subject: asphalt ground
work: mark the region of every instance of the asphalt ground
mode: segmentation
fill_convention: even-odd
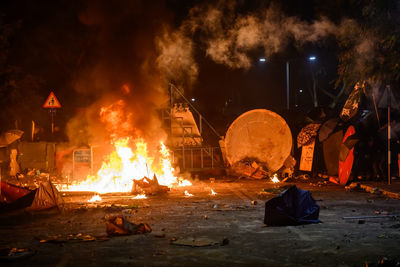
[[[131,194],[103,194],[101,202],[87,203],[94,193],[64,193],[65,207],[63,211],[54,210],[34,213],[20,212],[0,215],[0,249],[18,248],[35,254],[6,262],[11,258],[1,257],[2,266],[154,266],[367,266],[375,266],[384,258],[391,260],[400,260],[400,218],[386,215],[400,215],[400,201],[378,193],[369,193],[362,190],[347,190],[342,186],[316,181],[304,180],[287,183],[274,184],[266,180],[237,180],[221,178],[213,182],[206,180],[196,182],[192,187],[174,188],[167,194],[152,196],[142,200],[133,199]],[[320,219],[322,223],[297,226],[270,227],[263,223],[266,201],[277,195],[283,188],[293,184],[302,189],[310,190],[320,209]],[[152,233],[111,237],[106,235],[106,219],[112,215],[123,216],[133,223],[147,223],[152,229]],[[389,186],[382,182],[367,182],[371,186],[399,192],[400,184],[397,180]],[[184,194],[185,189],[194,196],[188,197]],[[218,195],[210,195],[212,188]],[[357,217],[352,219],[343,219],[343,217]]]

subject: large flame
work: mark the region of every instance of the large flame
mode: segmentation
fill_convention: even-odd
[[[173,185],[191,185],[189,181],[178,181],[178,179],[174,174],[174,169],[171,164],[169,151],[161,140],[159,150],[150,154],[147,145],[143,138],[117,137],[125,134],[134,127],[125,123],[125,119],[132,115],[125,115],[125,103],[121,100],[108,107],[102,108],[100,112],[101,121],[106,124],[106,129],[110,132],[110,136],[115,149],[102,164],[102,166],[95,176],[88,176],[86,180],[77,184],[69,185],[65,191],[94,191],[99,193],[122,192],[131,192],[134,180],[139,180],[147,177],[151,179],[156,176],[159,184],[171,187]],[[119,127],[116,123],[120,123]]]
[[[134,142],[136,148],[134,151],[128,146],[129,138],[121,138],[114,143],[115,149],[109,156],[108,160],[104,161],[101,168],[98,172],[96,176],[88,176],[86,180],[78,184],[72,185],[68,187],[68,191],[94,191],[99,193],[122,192],[131,192],[134,180],[139,180],[145,177],[152,178],[155,174],[160,185],[171,186],[175,184],[178,185],[178,180],[174,173],[174,169],[171,165],[169,151],[161,141],[160,146],[160,155],[157,163],[154,158],[150,156],[146,144],[143,139],[136,139]],[[185,186],[191,183],[185,180]]]

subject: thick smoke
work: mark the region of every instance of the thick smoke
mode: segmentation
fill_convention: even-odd
[[[168,101],[166,89],[166,81],[170,73],[161,72],[157,64],[157,47],[155,43],[155,36],[163,36],[163,23],[168,23],[170,16],[162,4],[154,5],[145,1],[88,1],[86,6],[78,15],[86,33],[88,48],[84,56],[84,62],[77,72],[74,88],[84,97],[92,99],[90,104],[68,123],[67,132],[71,142],[77,145],[87,143],[91,144],[106,143],[112,133],[107,125],[108,121],[100,118],[100,110],[105,107],[120,108],[125,113],[122,118],[124,125],[132,125],[131,132],[122,131],[125,136],[141,137],[158,143],[165,135],[161,129],[161,122],[158,115],[158,109],[164,106]]]
[[[193,54],[194,47],[192,39],[184,35],[182,31],[177,30],[171,32],[170,28],[164,28],[162,35],[156,38],[156,42],[159,53],[157,60],[158,67],[168,81],[178,83],[179,86],[188,87],[195,83],[198,73],[198,66],[194,59]]]

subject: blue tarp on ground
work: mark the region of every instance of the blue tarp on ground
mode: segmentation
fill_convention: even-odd
[[[319,208],[309,191],[299,189],[295,186],[291,186],[277,196],[271,199],[266,202],[265,211],[264,223],[270,226],[277,226],[296,225],[312,223],[319,223],[318,216],[319,218]]]

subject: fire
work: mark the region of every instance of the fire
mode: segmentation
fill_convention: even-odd
[[[68,186],[67,191],[94,191],[99,193],[122,192],[131,192],[133,186],[134,180],[139,180],[145,177],[152,179],[156,175],[159,184],[170,187],[174,185],[192,185],[189,181],[184,180],[178,182],[178,178],[174,175],[175,171],[171,164],[169,151],[162,141],[159,142],[159,150],[150,152],[147,144],[144,139],[128,137],[128,133],[138,133],[130,123],[130,119],[133,115],[126,110],[126,106],[124,100],[120,100],[109,106],[101,108],[100,113],[100,120],[105,124],[105,128],[110,134],[111,143],[114,145],[115,150],[108,156],[95,176],[89,175],[86,180],[79,183]]]
[[[212,188],[211,191],[211,195],[217,195],[217,194]]]
[[[178,185],[178,180],[174,174],[174,170],[169,159],[170,155],[168,150],[162,142],[160,144],[160,155],[157,163],[155,158],[150,156],[146,144],[143,139],[138,139],[134,140],[135,148],[135,152],[128,146],[129,142],[129,138],[121,138],[114,143],[115,149],[109,156],[109,159],[103,162],[101,169],[98,171],[97,176],[88,176],[86,180],[76,185],[72,185],[68,187],[68,191],[94,191],[99,193],[122,192],[131,192],[134,180],[139,180],[146,176],[151,178],[156,174],[159,184],[167,186]],[[189,180],[183,183],[190,184]]]
[[[281,181],[277,178],[277,174],[274,174],[272,178],[271,179],[272,182],[274,183],[278,183]]]
[[[144,194],[138,194],[138,195],[132,198],[133,199],[147,199],[146,195]]]
[[[103,200],[102,199],[99,195],[95,195],[90,199],[89,198],[88,202],[95,202]]]
[[[178,185],[181,186],[191,186],[192,184],[190,181],[186,180],[179,180]]]
[[[190,197],[194,196],[194,195],[190,193],[189,193],[186,189],[184,193],[186,197]]]

